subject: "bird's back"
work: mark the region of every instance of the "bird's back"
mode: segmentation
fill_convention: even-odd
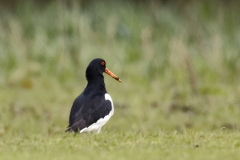
[[[86,90],[76,98],[72,106],[71,112],[70,113],[68,130],[66,131],[73,131],[78,132],[76,131],[81,130],[88,127],[94,123],[96,123],[99,119],[103,118],[109,114],[113,107],[111,100],[106,100],[105,97],[106,91],[102,91],[96,92],[92,92],[88,90]]]

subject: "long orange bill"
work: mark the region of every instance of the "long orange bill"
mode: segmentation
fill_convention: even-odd
[[[118,82],[122,82],[116,75],[112,73],[109,69],[105,68],[105,73],[107,74],[118,81]]]

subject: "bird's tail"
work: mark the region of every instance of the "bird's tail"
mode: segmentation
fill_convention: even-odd
[[[69,126],[66,131],[65,129],[65,132],[71,132],[71,128]]]

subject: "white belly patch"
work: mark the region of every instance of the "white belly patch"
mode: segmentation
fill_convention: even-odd
[[[107,92],[105,95],[105,100],[109,100],[111,103],[112,109],[109,113],[109,114],[104,117],[99,119],[99,120],[88,127],[81,130],[80,133],[88,132],[92,132],[99,133],[101,129],[101,128],[105,123],[106,125],[106,123],[114,113],[114,107],[113,102],[111,97]]]

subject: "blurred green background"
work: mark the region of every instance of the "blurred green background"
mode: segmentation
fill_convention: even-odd
[[[198,1],[183,0],[173,1],[169,0],[133,1],[66,1],[62,0],[56,1],[15,1],[1,1],[0,14],[0,135],[11,134],[29,135],[34,133],[47,134],[63,133],[68,124],[68,117],[73,100],[80,94],[87,84],[85,78],[85,69],[91,60],[98,57],[105,59],[107,63],[107,67],[121,79],[123,83],[119,83],[105,74],[105,81],[107,89],[113,99],[115,106],[115,114],[107,124],[102,131],[115,132],[147,132],[163,130],[176,130],[180,132],[188,130],[195,131],[210,131],[224,128],[228,130],[238,130],[240,117],[240,34],[239,1],[210,1],[206,0]]]

